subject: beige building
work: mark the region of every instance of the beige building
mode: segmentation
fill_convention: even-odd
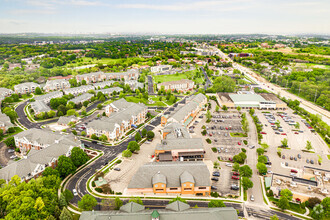
[[[184,79],[176,81],[162,82],[164,83],[157,84],[157,89],[160,90],[163,86],[166,92],[168,90],[175,91],[180,91],[185,92],[193,90],[194,86],[194,82],[190,80]]]

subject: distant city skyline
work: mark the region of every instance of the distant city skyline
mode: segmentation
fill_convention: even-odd
[[[0,33],[71,33],[75,34],[86,33],[147,33],[170,34],[251,34],[255,33],[268,34],[305,34],[309,33],[322,34],[330,34],[330,1],[322,0],[279,0],[275,1],[267,0],[172,0],[165,1],[157,0],[115,0],[109,1],[101,0],[0,0]]]

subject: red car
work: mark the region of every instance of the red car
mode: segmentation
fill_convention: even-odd
[[[266,134],[266,132],[259,132],[262,134]]]
[[[228,127],[226,127],[226,130],[228,130]]]
[[[294,173],[298,173],[298,171],[293,169],[291,169],[291,172]]]
[[[240,141],[239,143],[238,141],[238,145],[241,145]]]
[[[232,176],[232,179],[239,180],[239,177],[237,176]]]
[[[211,132],[209,135],[210,136],[212,136]]]
[[[294,132],[294,134],[299,134],[299,132]]]
[[[286,133],[281,133],[281,135],[286,135]]]
[[[232,158],[229,158],[229,161],[232,161]]]
[[[241,175],[237,172],[234,172],[233,174],[234,176],[238,176]]]

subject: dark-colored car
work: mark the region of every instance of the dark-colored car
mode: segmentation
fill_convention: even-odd
[[[287,163],[286,161],[285,166],[288,166],[288,162]]]
[[[92,141],[93,144],[97,144],[97,141],[95,140]]]
[[[211,186],[211,190],[217,190],[217,187],[213,186]]]
[[[294,160],[297,161],[297,157],[294,157]]]
[[[290,156],[290,160],[293,160],[293,156]]]
[[[285,159],[285,155],[282,155],[282,159]]]
[[[113,169],[116,171],[120,171],[121,169],[117,167]]]
[[[312,160],[309,161],[311,162],[309,163],[314,164],[314,161]]]
[[[296,156],[300,159],[301,159],[301,155],[299,154]]]
[[[309,163],[310,162],[309,159],[306,159],[306,163]]]
[[[236,185],[232,185],[231,188],[233,190],[239,190],[239,187]]]
[[[213,171],[213,176],[218,177],[220,177],[220,173],[216,171],[214,173]]]
[[[218,181],[220,179],[216,177],[212,177],[211,180],[216,181]]]

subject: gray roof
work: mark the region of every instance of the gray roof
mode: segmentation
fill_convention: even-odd
[[[112,106],[119,110],[122,110],[127,108],[131,106],[133,103],[127,101],[123,98],[120,99],[115,101],[110,104]]]
[[[32,82],[25,82],[27,83],[22,83],[14,86],[15,89],[18,89],[27,87],[31,88],[32,87],[40,87],[40,85],[36,83]]]
[[[8,96],[14,92],[10,89],[4,88],[0,88],[0,97],[4,97]]]
[[[59,156],[67,154],[71,147],[80,146],[81,142],[77,140],[71,144],[66,141],[61,141],[57,143],[52,143],[46,148],[39,150],[34,150],[29,153],[26,158],[23,158],[1,169],[0,170],[0,178],[8,181],[15,175],[17,175],[21,178],[26,177],[34,171],[38,165],[43,165],[47,164],[51,162],[53,158],[58,158]],[[70,135],[62,135],[63,137]],[[40,135],[37,131],[36,133]],[[47,137],[46,135],[42,137]],[[40,129],[35,129],[38,130]],[[45,135],[47,134],[42,134]]]
[[[83,78],[87,77],[98,76],[104,74],[104,72],[100,71],[98,72],[93,72],[80,75],[75,76],[78,78]]]
[[[98,90],[96,90],[96,95],[98,92],[102,92],[104,94],[112,94],[115,90],[117,93],[123,91],[123,89],[119,87],[113,87],[111,88],[104,89]]]
[[[180,187],[181,185],[180,179],[180,175],[186,171],[190,172],[193,177],[195,181],[195,186],[211,186],[210,179],[210,175],[209,171],[207,167],[203,162],[197,161],[191,162],[193,161],[182,161],[180,162],[158,162],[148,163],[140,167],[129,183],[128,188],[152,188],[152,180],[153,176],[159,172],[165,175],[167,183],[166,182],[166,187]]]
[[[94,88],[97,89],[99,88],[97,87],[104,88],[106,86],[111,86],[115,81],[110,80],[112,81],[107,81],[96,83],[93,84]]]
[[[94,95],[89,93],[85,93],[72,99],[67,102],[72,102],[76,104],[86,101],[91,99]]]
[[[145,209],[145,207],[144,206],[134,202],[130,202],[126,204],[121,207],[120,206],[120,211],[126,212],[129,213],[133,213],[141,211]]]
[[[66,144],[75,146],[77,145],[77,141],[76,137],[72,134],[66,135],[56,132],[50,131],[51,130],[42,129],[32,128],[19,133],[13,137],[17,138],[22,139],[20,138],[25,138],[30,142],[36,142],[43,145],[50,145],[57,142],[59,143],[62,142]]]
[[[36,101],[31,103],[31,107],[34,111],[39,113],[42,112],[49,112],[51,110],[50,107],[49,107],[42,101]]]
[[[180,182],[183,183],[189,182],[191,183],[195,183],[194,177],[193,177],[191,173],[186,170],[186,171],[183,172],[180,176]]]
[[[63,92],[59,91],[53,91],[55,92],[51,92],[44,95],[39,96],[35,96],[34,99],[37,101],[44,101],[48,99],[50,100],[52,98],[57,97],[61,97],[63,96]]]
[[[10,119],[6,114],[0,113],[0,124],[4,124],[4,125],[6,128],[7,129],[10,127],[14,127],[14,125],[12,124]]]
[[[53,80],[47,80],[45,87],[52,87],[57,84],[63,85],[61,84],[64,84],[70,86],[70,85],[69,81],[68,81],[64,79],[55,79]]]
[[[176,122],[172,122],[165,126],[163,130],[164,133],[169,133],[166,135],[166,139],[181,138],[190,138],[189,132],[188,132],[187,128],[186,128],[180,124]]]
[[[73,116],[61,116],[57,122],[59,124],[67,124],[71,122],[72,121],[76,121],[78,120],[75,116],[71,115]]]
[[[265,102],[266,100],[261,96],[257,94],[229,94],[230,98],[232,99],[234,103],[237,102],[247,102],[251,101],[256,102]]]
[[[66,94],[69,93],[73,93],[85,91],[85,92],[90,90],[94,90],[94,87],[91,85],[83,85],[85,86],[75,87],[63,90]]]
[[[164,209],[158,209],[157,211],[161,220],[200,220],[204,219],[211,220],[238,220],[237,211],[232,207],[210,208],[188,208],[187,205],[181,204],[177,204],[181,202],[175,202],[170,204]],[[119,210],[117,211],[83,211],[80,217],[80,220],[135,220],[151,220],[151,214],[156,210],[150,209],[145,209],[135,212],[127,212]]]
[[[181,138],[167,139],[167,138],[163,140],[162,141],[161,143],[156,145],[156,150],[171,150],[190,149],[204,149],[203,142],[204,141],[200,138]]]
[[[152,178],[152,184],[161,183],[167,184],[165,183],[167,183],[166,178],[166,176],[165,175],[160,173],[160,172],[156,173]]]

